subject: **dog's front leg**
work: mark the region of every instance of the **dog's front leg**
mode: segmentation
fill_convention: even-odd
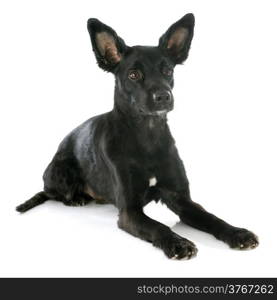
[[[125,208],[121,209],[119,217],[118,226],[122,229],[135,236],[147,241],[151,242],[153,245],[162,249],[167,257],[177,259],[189,259],[196,255],[197,249],[194,244],[190,241],[178,235],[169,229],[170,228],[150,218],[143,213],[142,209],[135,208]]]
[[[218,239],[223,241],[227,243],[230,247],[242,250],[246,249],[255,248],[258,244],[258,240],[256,235],[246,229],[232,226],[226,222],[212,214],[206,211],[203,207],[189,199],[189,200],[179,194],[171,199],[167,198],[164,201],[171,210],[178,214],[182,222],[187,224],[202,231],[204,231],[213,235]]]
[[[193,243],[170,230],[170,228],[159,222],[145,215],[143,211],[144,198],[149,187],[149,180],[144,179],[143,172],[139,169],[141,167],[125,166],[120,159],[120,163],[117,161],[113,163],[113,167],[115,182],[114,190],[116,195],[116,204],[119,210],[119,215],[118,226],[125,231],[137,237],[150,242],[155,246],[161,248],[167,257],[179,259],[188,259],[196,255],[197,249]]]
[[[258,239],[256,235],[246,229],[233,226],[205,210],[202,206],[192,201],[190,196],[189,185],[185,170],[183,164],[178,155],[176,150],[175,157],[170,156],[170,160],[164,162],[162,168],[167,171],[163,173],[161,168],[160,173],[160,182],[158,178],[158,184],[162,200],[168,207],[180,217],[181,221],[193,227],[211,234],[215,236],[216,238],[225,242],[232,248],[241,249],[241,250],[255,248],[258,244]]]

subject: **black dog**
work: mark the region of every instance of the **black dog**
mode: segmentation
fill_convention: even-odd
[[[181,64],[187,58],[194,31],[194,15],[188,14],[170,27],[160,39],[157,47],[136,46],[132,47],[127,46],[114,30],[96,19],[88,19],[88,27],[93,49],[98,63],[101,68],[115,75],[116,82],[115,87],[114,106],[113,111],[91,118],[70,133],[61,143],[56,154],[44,173],[44,190],[16,208],[18,212],[24,212],[50,199],[54,199],[73,206],[83,205],[93,200],[112,203],[119,209],[119,217],[118,226],[133,235],[145,240],[162,249],[168,257],[177,259],[190,258],[196,255],[197,249],[193,243],[170,230],[170,228],[150,218],[143,213],[143,207],[152,200],[161,200],[187,224],[198,229],[213,234],[216,238],[226,242],[231,248],[244,249],[255,248],[258,244],[257,236],[245,229],[232,226],[206,211],[198,204],[191,200],[188,181],[182,161],[179,156],[167,124],[166,113],[173,109],[173,70],[176,64]]]

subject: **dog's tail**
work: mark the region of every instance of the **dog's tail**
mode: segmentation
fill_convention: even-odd
[[[25,202],[16,207],[16,211],[20,212],[21,213],[25,212],[34,207],[44,203],[46,201],[50,199],[50,197],[43,191],[36,194],[31,198]]]

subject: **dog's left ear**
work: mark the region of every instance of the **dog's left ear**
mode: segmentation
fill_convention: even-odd
[[[88,30],[90,35],[92,46],[94,52],[97,60],[98,65],[103,69],[110,72],[114,72],[115,68],[120,62],[124,53],[128,47],[126,46],[124,42],[116,33],[112,28],[101,22],[97,19],[93,18],[88,20],[87,25]]]
[[[185,16],[171,26],[164,35],[162,35],[159,41],[159,48],[176,64],[180,64],[185,61],[188,56],[189,51],[191,43],[193,36],[195,19],[193,14],[186,14]]]

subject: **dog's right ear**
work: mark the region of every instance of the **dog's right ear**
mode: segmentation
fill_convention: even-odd
[[[97,60],[98,65],[103,69],[110,72],[114,72],[115,68],[120,62],[122,58],[124,52],[126,51],[127,47],[124,42],[116,33],[113,29],[99,21],[99,20],[94,18],[88,20],[87,25],[88,30],[90,35],[92,46],[94,52]]]

